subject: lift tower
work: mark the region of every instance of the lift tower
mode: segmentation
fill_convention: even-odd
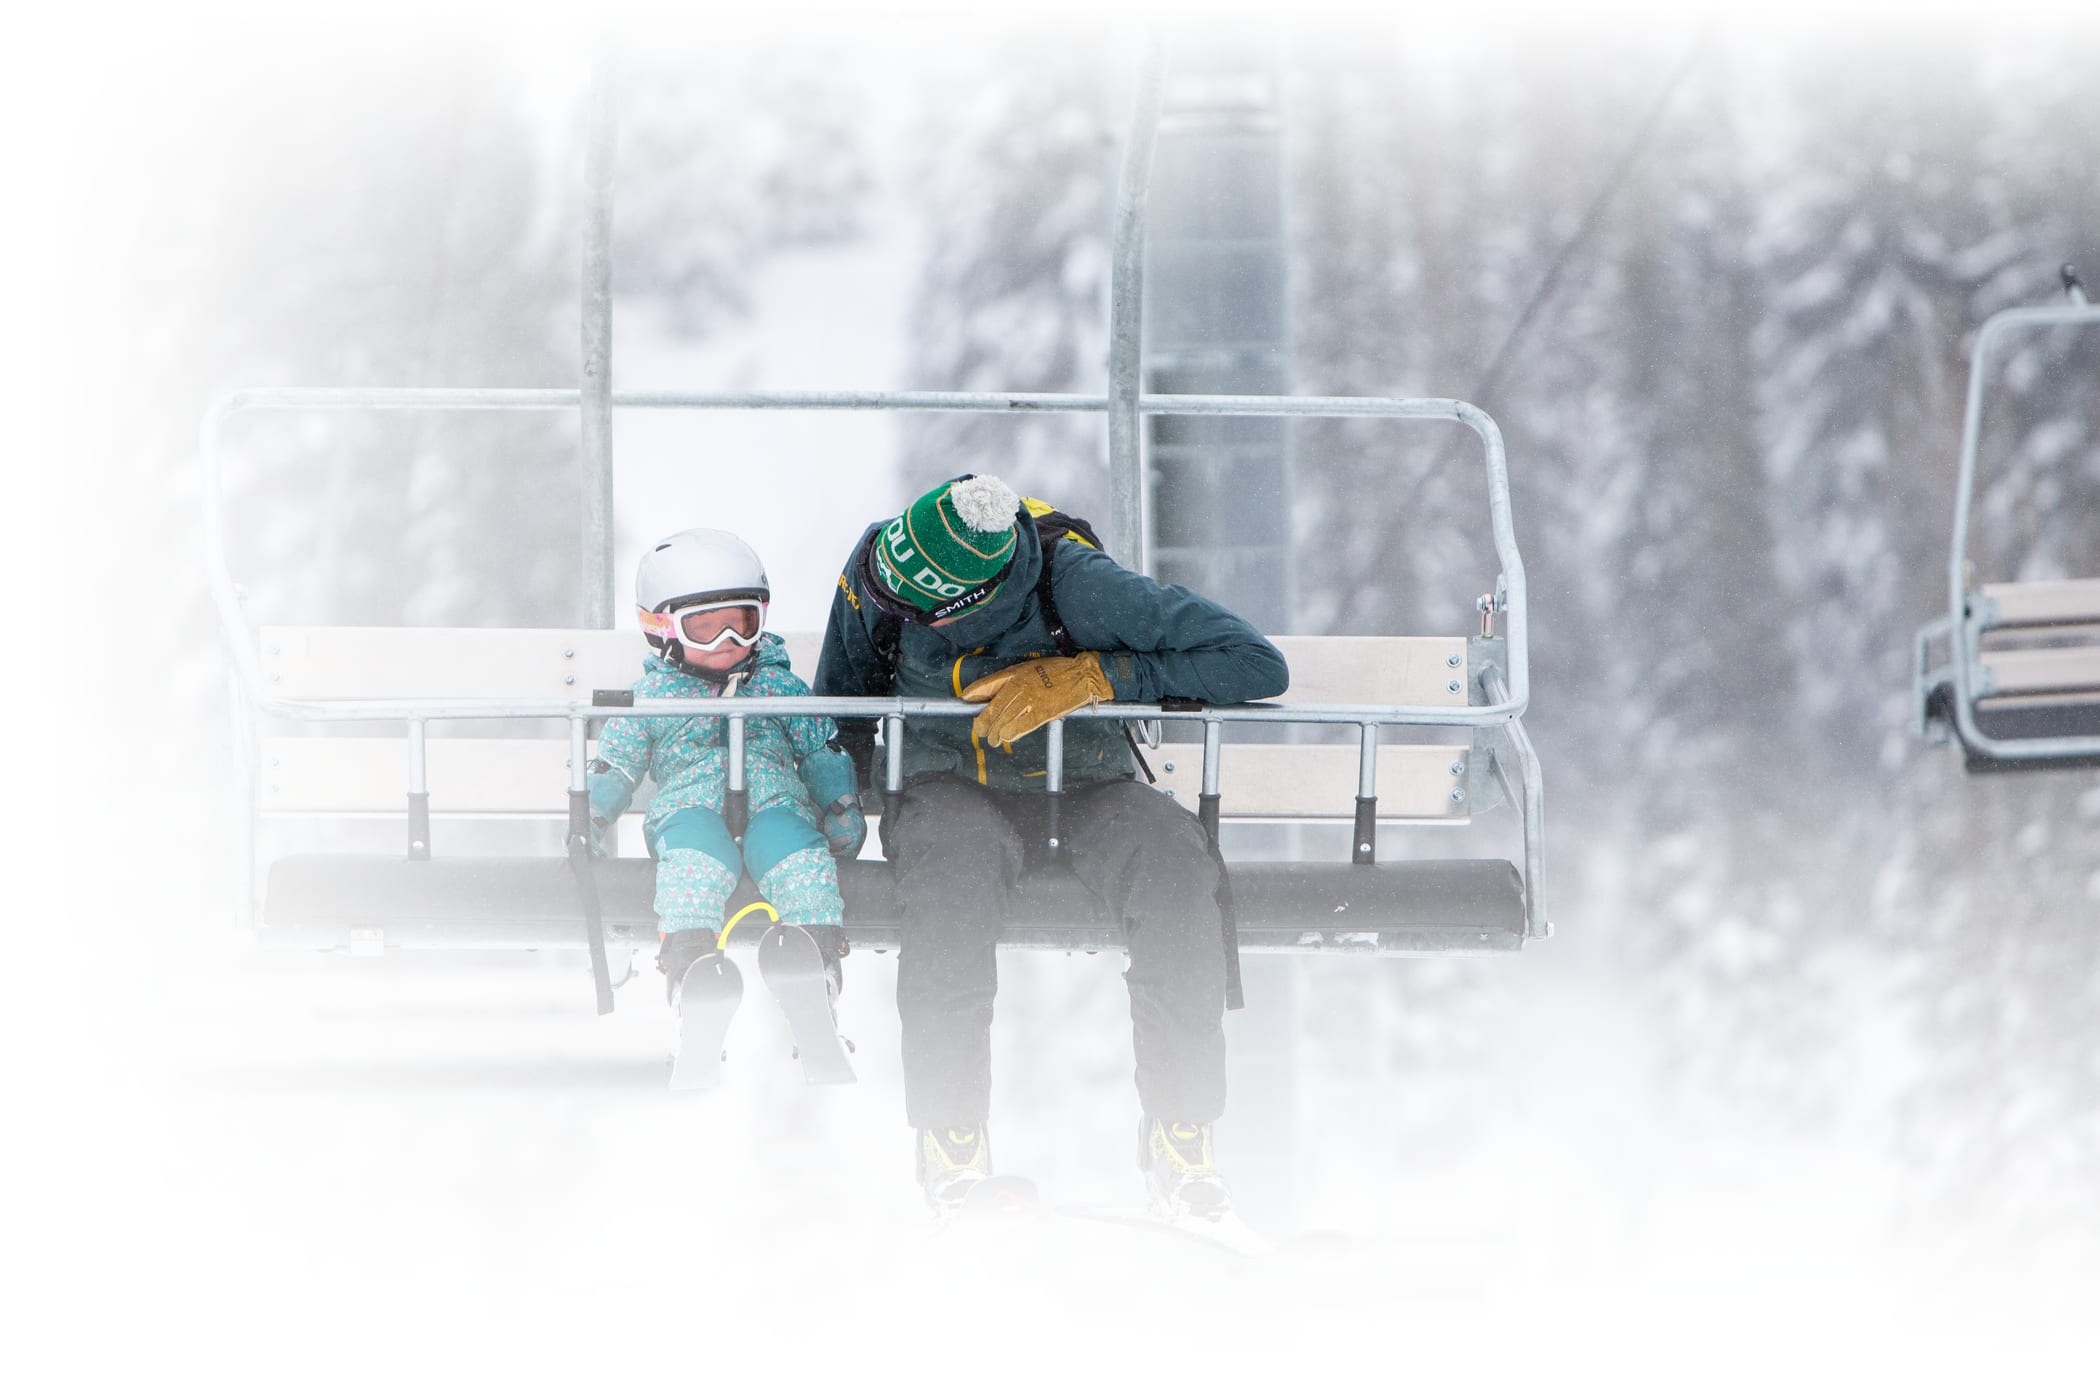
[[[1148,217],[1143,372],[1147,392],[1286,395],[1290,390],[1280,75],[1276,46],[1246,35],[1200,36],[1184,32],[1167,44]],[[1232,418],[1155,415],[1145,419],[1150,570],[1161,582],[1182,584],[1224,603],[1272,636],[1293,632],[1290,421],[1281,417]],[[1288,1224],[1295,1187],[1298,974],[1291,960],[1250,958],[1243,971],[1247,1007],[1231,1016],[1232,1092],[1242,1121],[1281,1130],[1229,1143],[1235,1181],[1249,1215],[1273,1226]],[[1238,854],[1285,859],[1295,852],[1288,830],[1258,828],[1232,833]]]

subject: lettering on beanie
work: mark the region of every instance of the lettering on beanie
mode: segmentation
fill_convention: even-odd
[[[883,527],[873,550],[876,571],[883,586],[909,609],[946,616],[986,600],[1012,566],[1017,546],[1016,521],[1020,497],[1006,484],[993,477],[972,477],[945,484],[925,493]]]

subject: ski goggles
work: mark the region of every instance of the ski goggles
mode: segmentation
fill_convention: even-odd
[[[866,594],[880,611],[905,621],[927,626],[970,611],[990,600],[1012,571],[1018,554],[1010,555],[998,573],[958,596],[929,609],[917,607],[901,598],[884,585],[875,557],[876,538],[871,536],[861,559],[861,571]]]
[[[698,602],[660,612],[640,611],[641,625],[645,633],[662,641],[677,640],[688,648],[709,653],[729,646],[751,646],[758,641],[763,629],[765,602],[747,598]]]

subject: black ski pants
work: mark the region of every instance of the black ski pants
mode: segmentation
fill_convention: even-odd
[[[915,1128],[983,1123],[990,1110],[990,1030],[996,985],[996,942],[1010,890],[1029,863],[1045,859],[1047,804],[1041,793],[1008,793],[944,775],[918,781],[893,800],[880,829],[885,856],[895,868],[901,916],[898,992],[907,1118]],[[1225,962],[1220,892],[1222,869],[1198,821],[1170,798],[1135,780],[1113,780],[1070,790],[1063,797],[1059,826],[1072,873],[1111,910],[1126,939],[1138,1093],[1145,1112],[1172,1121],[1211,1122],[1221,1115],[1225,1100]]]

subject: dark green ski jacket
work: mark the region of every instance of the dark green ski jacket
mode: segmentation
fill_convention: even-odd
[[[1060,538],[1051,577],[1055,608],[1076,649],[1097,652],[1118,701],[1152,704],[1171,697],[1227,705],[1279,695],[1289,685],[1285,658],[1257,629],[1229,610],[1181,586],[1167,586],[1120,566],[1103,551]],[[830,614],[812,688],[821,696],[955,698],[976,679],[1022,661],[1059,652],[1036,596],[1043,555],[1037,532],[1026,512],[1020,514],[1014,568],[988,603],[942,627],[902,624],[893,677],[878,654],[874,633],[882,613],[865,593],[860,566],[870,537],[890,522],[871,524],[846,562]],[[1010,752],[972,740],[968,717],[906,720],[903,762],[905,778],[949,772],[1001,790],[1040,790],[1046,771],[1047,730],[1040,729],[1015,742]],[[1134,775],[1134,763],[1119,720],[1086,719],[1082,710],[1065,723],[1064,767],[1066,786]],[[867,772],[875,721],[840,719],[840,740]]]

